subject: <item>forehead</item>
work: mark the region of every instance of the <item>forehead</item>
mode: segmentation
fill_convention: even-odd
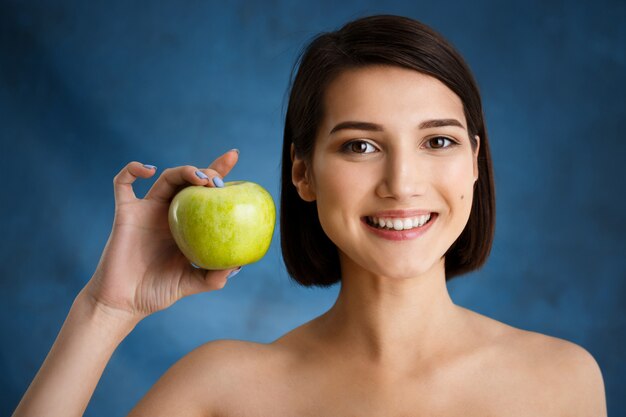
[[[324,126],[332,126],[341,121],[354,119],[401,127],[405,125],[415,127],[422,120],[434,118],[456,118],[467,128],[461,99],[438,79],[414,70],[392,66],[369,66],[364,68],[350,69],[342,72],[330,83],[324,94]]]

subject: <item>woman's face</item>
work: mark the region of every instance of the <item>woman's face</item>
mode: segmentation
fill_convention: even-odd
[[[305,170],[302,177],[294,176],[294,183],[305,200],[316,200],[320,223],[326,234],[337,246],[342,264],[348,260],[375,274],[387,277],[408,278],[419,275],[440,264],[443,256],[465,227],[471,210],[474,183],[478,176],[477,161],[478,148],[472,153],[462,103],[459,97],[436,78],[412,70],[389,66],[372,66],[343,72],[326,89],[324,106],[325,114],[318,131],[311,167],[307,169],[303,163],[294,164],[294,174],[300,169]],[[379,229],[370,225],[373,216],[378,217],[377,222],[391,228]],[[401,210],[396,213],[379,213],[390,210]]]

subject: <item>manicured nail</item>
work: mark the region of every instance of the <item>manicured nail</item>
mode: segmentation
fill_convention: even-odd
[[[227,277],[227,279],[228,279],[234,276],[240,272],[242,268],[241,265],[238,269],[231,271]]]
[[[151,169],[156,169],[156,166],[147,164],[142,165],[146,168]]]
[[[214,177],[213,180],[214,185],[219,188],[225,187],[224,186],[223,180],[218,177]]]
[[[233,151],[237,152],[238,155],[240,152],[239,150],[235,148],[236,149],[232,149],[229,151]]]
[[[209,177],[204,173],[202,171],[196,170],[195,172],[196,176],[200,178],[201,179],[208,179]]]

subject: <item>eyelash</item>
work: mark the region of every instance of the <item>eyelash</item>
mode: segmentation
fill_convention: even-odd
[[[366,155],[370,153],[355,152],[351,152],[349,148],[351,144],[358,143],[364,143],[373,147],[373,145],[367,141],[356,139],[358,140],[352,140],[344,144],[341,148],[343,152],[347,153],[351,153],[359,155]],[[429,143],[435,139],[442,139],[451,143],[448,146],[444,146],[439,148],[434,148],[430,147],[427,149],[435,149],[433,150],[446,149],[459,144],[450,138],[442,136],[438,136],[436,137],[430,138],[425,142]],[[369,152],[372,153],[374,152]]]

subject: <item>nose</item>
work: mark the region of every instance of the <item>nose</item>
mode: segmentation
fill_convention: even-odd
[[[383,176],[377,188],[377,193],[380,198],[392,198],[400,202],[405,202],[416,196],[422,195],[426,192],[428,175],[427,168],[424,163],[420,163],[418,153],[416,149],[407,149],[401,148],[394,151],[390,151],[385,161]]]

